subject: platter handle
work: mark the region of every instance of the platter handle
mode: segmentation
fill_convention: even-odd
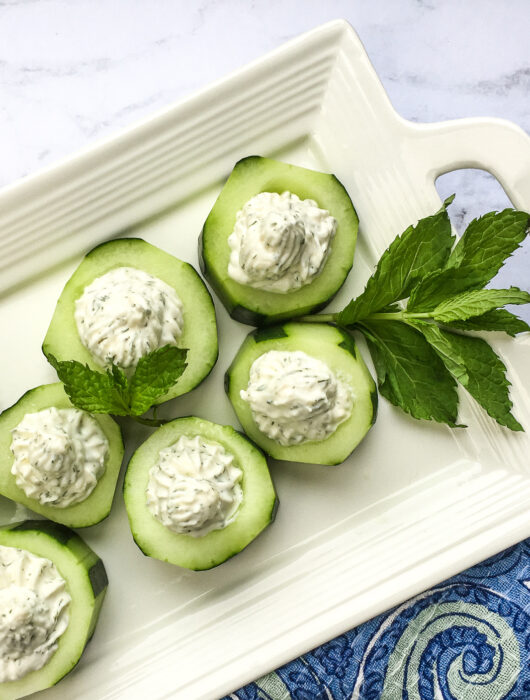
[[[485,170],[495,176],[516,208],[530,211],[530,137],[518,126],[507,120],[491,118],[466,118],[430,124],[414,124],[416,156],[424,162],[427,178],[433,182],[440,174],[463,168],[476,168]]]

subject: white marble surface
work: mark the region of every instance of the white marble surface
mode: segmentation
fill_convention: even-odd
[[[361,0],[161,0],[0,0],[0,186],[11,182],[126,126],[272,49],[288,39],[323,22],[338,17],[346,18],[357,30],[396,109],[408,119],[426,122],[473,115],[505,117],[530,131],[530,53],[528,49],[530,0]],[[451,214],[458,229],[477,214],[509,204],[494,178],[480,171],[465,171],[441,177],[438,190],[445,195],[455,190],[459,196]],[[511,262],[499,281],[529,286],[530,248],[529,244]]]

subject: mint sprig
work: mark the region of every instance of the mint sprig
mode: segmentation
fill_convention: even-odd
[[[59,361],[52,354],[47,357],[55,369],[73,405],[82,410],[98,414],[110,414],[118,416],[130,416],[142,423],[155,426],[161,425],[164,421],[150,418],[140,418],[155,402],[158,398],[163,397],[177,381],[185,370],[187,350],[170,345],[166,345],[148,354],[141,358],[132,377],[128,378],[121,368],[114,364],[104,372],[97,371],[75,360]]]
[[[530,329],[526,323],[502,307],[507,304],[525,304],[530,302],[530,294],[515,287],[497,290],[484,288],[527,235],[530,219],[529,213],[511,209],[489,213],[471,222],[455,246],[446,209],[454,198],[449,198],[437,213],[420,221],[395,239],[381,257],[363,292],[338,313],[304,317],[307,322],[328,321],[347,329],[360,331],[365,337],[376,369],[380,393],[415,418],[431,419],[457,427],[458,398],[455,388],[458,381],[498,423],[513,430],[523,429],[513,415],[505,366],[489,344],[479,337],[466,335],[466,331],[500,331],[512,336]]]

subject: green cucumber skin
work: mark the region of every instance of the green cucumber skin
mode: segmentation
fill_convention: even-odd
[[[200,567],[189,569],[196,572],[207,571],[214,569],[220,566],[234,557],[243,551],[253,543],[251,541],[241,549],[236,549],[228,556],[221,562],[216,563],[212,566]],[[266,527],[270,526],[274,521],[276,517],[280,503],[278,497],[275,498]]]
[[[237,162],[201,231],[198,243],[200,267],[202,273],[212,287],[232,318],[245,324],[257,326],[268,326],[299,316],[318,312],[330,303],[342,286],[353,264],[353,256],[358,228],[358,218],[345,187],[334,175],[313,171],[259,156],[250,156]],[[251,295],[252,289],[220,278],[218,257],[213,250],[209,251],[208,239],[215,239],[218,214],[215,207],[224,208],[223,193],[228,186],[231,195],[240,180],[252,180],[253,176],[263,185],[255,191],[282,191],[288,188],[303,198],[311,196],[319,204],[337,215],[340,224],[336,239],[346,240],[351,238],[351,249],[325,265],[326,274],[325,291],[315,292],[314,282],[301,289],[286,295],[265,292],[261,290],[254,290],[253,295],[280,302],[280,308],[266,310],[260,306],[260,302],[250,297],[246,302],[241,299],[241,295]],[[322,197],[329,197],[340,210],[334,212],[332,207],[327,205],[327,201],[318,201]],[[290,176],[295,186],[291,187],[283,186]],[[334,267],[336,278],[332,277],[330,272]],[[338,246],[334,240],[332,251]],[[291,303],[284,303],[289,296]],[[267,168],[273,169],[269,175]]]
[[[47,543],[48,549],[52,546],[58,557],[58,552],[67,552],[67,557],[75,573],[75,582],[66,576],[67,585],[72,597],[72,605],[76,604],[74,589],[84,575],[91,586],[83,594],[85,600],[81,607],[85,613],[91,605],[90,619],[86,619],[80,638],[83,648],[76,650],[75,657],[64,658],[64,668],[56,671],[51,682],[39,681],[46,673],[49,667],[62,648],[59,639],[59,648],[48,663],[38,671],[30,673],[18,681],[0,684],[0,699],[5,700],[14,700],[55,685],[73,670],[79,662],[85,647],[93,636],[107,590],[108,580],[105,568],[102,561],[88,545],[74,532],[67,527],[47,520],[28,520],[0,526],[0,544],[24,549],[40,556],[45,556],[57,564],[49,553],[40,551],[43,541]],[[22,534],[23,542],[17,536]],[[77,627],[75,633],[80,631]],[[94,576],[95,571],[99,572]]]
[[[217,283],[206,261],[204,254],[203,244],[204,236],[204,229],[202,229],[198,240],[198,253],[199,267],[203,276],[210,285],[215,291],[217,296],[220,300],[228,312],[231,318],[241,323],[248,325],[260,326],[272,322],[267,315],[261,314],[250,310],[240,305],[233,303],[229,296],[224,293],[224,289]]]
[[[58,300],[54,313],[42,345],[42,351],[47,360],[52,355],[59,360],[76,360],[98,371],[104,371],[82,344],[79,337],[73,316],[73,307],[83,288],[97,277],[117,267],[124,266],[136,267],[159,277],[175,289],[181,298],[185,313],[195,303],[200,313],[190,313],[192,323],[184,328],[182,347],[188,347],[188,366],[182,376],[166,394],[155,401],[156,405],[185,394],[197,387],[211,373],[219,354],[216,320],[213,299],[205,283],[192,265],[175,257],[140,238],[120,238],[101,243],[87,253],[65,285]],[[80,279],[85,281],[79,289]],[[202,315],[202,323],[197,319]],[[111,265],[108,260],[115,260]]]
[[[120,426],[109,416],[93,415],[109,441],[109,453],[105,471],[98,484],[85,501],[63,508],[59,508],[49,505],[42,505],[37,501],[28,497],[16,486],[15,478],[10,472],[13,456],[5,440],[5,430],[10,431],[21,419],[22,415],[54,406],[65,408],[73,408],[61,383],[57,382],[52,384],[41,385],[25,392],[19,400],[0,414],[0,494],[27,507],[53,521],[69,527],[83,528],[91,526],[103,521],[109,516],[112,507],[116,485],[124,454],[123,438]]]
[[[378,397],[376,385],[366,366],[353,337],[347,331],[328,324],[312,324],[293,321],[285,324],[264,329],[257,329],[249,333],[225,374],[225,389],[240,422],[250,438],[268,454],[275,459],[332,466],[341,465],[362,440],[375,422],[377,414]],[[318,345],[322,355],[324,346],[331,341],[321,336],[326,329],[333,329],[334,339],[331,345],[347,353],[345,360],[349,355],[360,370],[361,386],[355,388],[362,393],[356,395],[354,407],[359,401],[363,401],[365,413],[360,416],[362,428],[359,434],[355,435],[353,444],[348,445],[348,435],[344,431],[353,419],[353,415],[338,427],[337,431],[343,430],[341,439],[334,433],[321,443],[313,443],[284,447],[272,441],[259,431],[251,416],[249,409],[242,408],[243,403],[239,398],[239,390],[247,387],[236,381],[234,375],[240,374],[239,367],[240,363],[249,368],[245,372],[246,382],[251,364],[250,358],[260,356],[256,349],[260,343],[268,343],[263,352],[274,349],[299,349],[315,355],[302,342],[294,348],[293,343],[303,328],[302,339],[314,335],[313,344],[318,337]],[[326,357],[321,355],[320,359],[326,362]]]
[[[372,420],[370,427],[372,427],[375,423],[377,418],[378,408],[378,395],[377,388],[373,388],[375,389],[371,392],[371,397],[373,409],[373,413]]]
[[[105,590],[108,586],[108,577],[102,560],[98,559],[96,563],[92,565],[88,571],[89,578],[95,598],[99,596],[101,592]]]
[[[74,542],[78,548],[85,549],[87,557],[95,554],[74,531],[63,525],[47,520],[27,520],[7,525],[0,526],[0,530],[4,531],[21,532],[36,532],[43,533],[57,541],[57,543],[66,548],[72,548]],[[108,588],[108,577],[102,560],[98,557],[96,561],[88,566],[83,563],[83,557],[79,560],[85,567],[90,581],[93,593],[95,599]]]
[[[131,457],[123,485],[124,497],[133,539],[143,555],[191,570],[202,571],[217,567],[243,550],[274,521],[279,501],[267,465],[264,453],[242,433],[231,426],[215,424],[192,415],[174,420],[158,429]],[[197,539],[190,536],[173,533],[158,522],[148,510],[145,501],[146,476],[153,463],[153,449],[159,450],[174,443],[182,435],[199,435],[218,442],[234,455],[239,466],[243,471],[243,502],[234,521],[224,530],[217,530]],[[255,510],[250,507],[250,503],[258,504]],[[149,440],[157,441],[145,447]]]
[[[263,329],[258,329],[250,333],[257,344],[258,343],[274,339],[287,337],[288,334],[284,330],[283,326],[277,326],[269,328]]]
[[[54,539],[63,546],[67,546],[68,541],[73,537],[78,537],[68,528],[60,524],[46,520],[27,520],[11,524],[0,526],[0,530],[21,531],[37,531],[42,532]]]

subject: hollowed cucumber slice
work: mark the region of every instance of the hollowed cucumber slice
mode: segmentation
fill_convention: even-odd
[[[15,700],[52,686],[72,670],[79,660],[87,643],[93,635],[108,584],[106,572],[102,561],[79,536],[67,528],[48,521],[32,520],[0,527],[0,545],[23,549],[52,561],[66,582],[67,590],[71,597],[68,627],[58,641],[58,648],[48,662],[41,669],[29,673],[18,681],[11,681],[0,684],[0,699],[5,700]]]
[[[185,417],[176,419],[156,430],[134,453],[127,470],[124,485],[124,497],[132,533],[135,541],[144,554],[188,569],[203,570],[217,566],[238,553],[254,540],[273,520],[277,509],[277,498],[264,455],[249,440],[230,426],[223,426],[195,417]],[[214,530],[201,537],[175,533],[157,520],[148,509],[146,501],[146,491],[151,467],[157,462],[159,451],[177,442],[182,435],[189,437],[200,436],[210,441],[217,442],[235,457],[234,463],[243,471],[242,483],[243,499],[235,518],[225,529]]]
[[[343,462],[363,438],[375,421],[377,406],[377,392],[375,384],[353,338],[346,332],[327,324],[287,323],[282,325],[250,332],[225,375],[225,388],[239,420],[247,435],[268,454],[276,459],[316,464],[335,465]],[[241,398],[240,391],[247,389],[251,366],[258,357],[271,350],[290,351],[302,351],[323,362],[341,379],[349,383],[353,394],[353,406],[351,414],[328,438],[319,442],[314,441],[284,447],[260,431],[253,417],[249,404]]]
[[[11,432],[20,422],[26,414],[38,412],[47,408],[54,407],[61,409],[68,409],[73,407],[60,382],[37,387],[24,394],[19,401],[0,415],[0,494],[27,507],[51,520],[73,527],[85,527],[93,525],[107,517],[110,511],[124,451],[120,427],[110,416],[97,414],[93,416],[109,441],[109,451],[105,472],[90,495],[83,501],[61,509],[51,505],[41,505],[37,500],[30,498],[16,485],[15,478],[11,473],[14,457],[10,448],[12,436]]]
[[[60,296],[42,347],[44,353],[47,357],[51,354],[59,360],[75,360],[89,365],[92,369],[103,370],[81,342],[74,317],[75,302],[83,293],[85,287],[98,277],[118,267],[131,267],[140,269],[162,280],[175,289],[183,304],[184,323],[183,332],[178,344],[183,348],[188,348],[187,367],[175,385],[163,396],[156,400],[156,405],[188,392],[197,386],[209,373],[217,360],[218,348],[215,312],[211,297],[203,282],[193,267],[141,239],[131,239],[123,238],[101,244],[88,253],[65,286]]]
[[[253,325],[264,325],[318,311],[330,302],[345,280],[352,265],[358,227],[358,218],[348,194],[343,186],[334,175],[319,172],[258,156],[252,156],[240,160],[235,166],[206,220],[199,241],[201,269],[232,317],[239,321]],[[288,190],[302,199],[311,199],[337,219],[338,224],[329,255],[319,275],[309,284],[297,290],[284,294],[262,290],[238,283],[227,274],[230,252],[228,238],[233,229],[237,213],[249,199],[261,192],[283,192]]]

